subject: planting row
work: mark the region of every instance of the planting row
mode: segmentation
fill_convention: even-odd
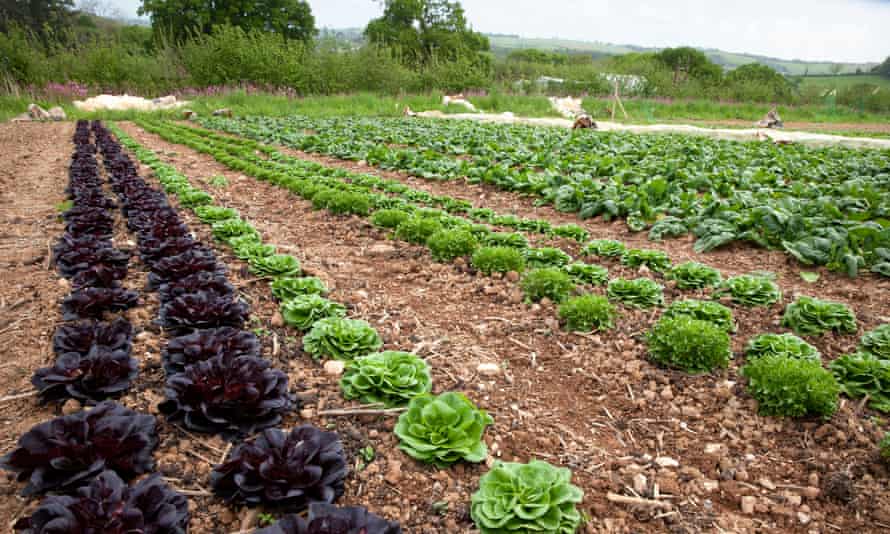
[[[614,133],[576,134],[560,129],[520,126],[489,125],[459,121],[419,121],[380,119],[312,119],[294,117],[288,118],[200,119],[202,125],[264,141],[408,172],[429,179],[465,178],[509,190],[537,195],[560,211],[578,213],[580,217],[626,218],[632,231],[650,230],[650,238],[659,239],[693,233],[697,238],[695,251],[704,252],[734,241],[745,241],[764,247],[784,250],[805,265],[825,265],[853,276],[863,269],[890,276],[890,230],[884,224],[890,199],[887,177],[890,172],[890,155],[886,152],[719,141],[690,136]]]

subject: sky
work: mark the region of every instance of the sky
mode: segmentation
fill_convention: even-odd
[[[526,37],[548,37],[661,47],[686,45],[765,55],[785,59],[822,60],[856,62],[880,62],[890,54],[890,0],[504,0],[462,0],[469,21],[475,30],[490,33],[517,34]],[[382,12],[381,2],[372,0],[308,0],[319,26],[332,28],[361,27]],[[105,0],[128,17],[135,17],[140,0]]]

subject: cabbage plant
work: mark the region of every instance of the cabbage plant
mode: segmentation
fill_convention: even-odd
[[[348,361],[377,351],[382,345],[382,340],[374,328],[368,323],[364,321],[337,317],[328,317],[315,322],[311,329],[303,338],[303,349],[316,359],[329,358]]]
[[[385,351],[357,358],[347,364],[345,372],[340,382],[344,397],[348,399],[358,399],[364,403],[383,403],[387,408],[408,403],[414,397],[430,392],[432,386],[429,367],[424,360],[411,353],[392,351]]]
[[[285,323],[301,330],[308,330],[314,323],[323,318],[332,317],[344,317],[347,309],[341,304],[313,294],[297,296],[281,303],[280,310]]]

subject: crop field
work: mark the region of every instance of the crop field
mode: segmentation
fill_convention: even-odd
[[[87,524],[149,532],[280,533],[775,532],[887,532],[890,523],[890,152],[720,141],[675,135],[640,135],[442,120],[255,116],[251,117],[0,125],[0,263],[1,468],[0,523],[7,532],[82,532]]]

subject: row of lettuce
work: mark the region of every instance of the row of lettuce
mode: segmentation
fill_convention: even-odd
[[[291,255],[278,254],[274,245],[263,242],[260,232],[231,208],[215,205],[211,196],[121,131],[115,129],[116,134],[141,162],[152,168],[166,192],[176,195],[180,205],[192,209],[197,218],[209,225],[213,237],[231,248],[234,255],[247,262],[251,273],[268,281],[271,294],[279,301],[280,312],[286,324],[302,333],[303,351],[317,360],[335,359],[347,362],[340,384],[344,397],[374,406],[405,409],[394,428],[401,450],[415,459],[443,468],[460,461],[479,462],[486,460],[489,452],[481,436],[494,419],[459,392],[447,392],[432,396],[432,381],[428,364],[414,354],[396,351],[378,352],[384,342],[371,325],[361,320],[348,318],[346,306],[327,298],[327,289],[320,278],[301,276],[300,261]],[[482,532],[541,530],[546,531],[574,532],[582,518],[576,507],[583,497],[582,491],[570,483],[571,472],[540,461],[525,463],[498,462],[480,479],[480,488],[472,497],[471,516]],[[365,527],[368,534],[396,532],[390,522],[389,526],[370,524]],[[272,504],[258,496],[251,504]],[[525,514],[526,507],[535,507],[535,514]]]
[[[143,123],[147,130],[214,156],[221,163],[284,188],[333,213],[369,216],[373,225],[392,230],[395,238],[427,246],[437,262],[468,256],[471,266],[484,273],[523,273],[519,283],[528,302],[546,299],[558,304],[558,313],[566,329],[584,331],[611,329],[618,312],[614,302],[634,309],[664,306],[663,286],[649,277],[609,280],[606,267],[575,261],[560,248],[530,248],[521,232],[493,232],[490,228],[452,214],[361,189],[376,180],[386,189],[388,182],[290,158],[269,147],[248,140],[234,139],[203,130],[160,123]],[[741,373],[748,378],[749,392],[756,398],[762,414],[792,416],[819,415],[828,417],[836,411],[840,392],[855,398],[867,397],[870,408],[890,412],[890,325],[883,325],[863,336],[859,351],[835,359],[826,370],[816,349],[795,334],[763,334],[749,340]],[[732,357],[729,335],[736,329],[731,309],[715,301],[688,299],[673,302],[646,336],[652,361],[696,374],[727,366]],[[658,250],[628,249],[620,241],[596,239],[582,246],[582,254],[647,270],[674,281],[681,290],[711,291],[711,297],[747,307],[770,307],[782,300],[782,293],[771,274],[759,272],[723,279],[718,270],[692,261],[673,266],[667,254]],[[843,304],[802,296],[787,305],[781,323],[800,336],[820,335],[830,331],[848,335],[859,330],[854,312]],[[605,297],[584,291],[577,297],[578,287],[589,288],[605,284]]]
[[[890,203],[890,152],[777,145],[769,143],[743,143],[677,135],[641,135],[610,132],[581,135],[554,128],[478,124],[474,121],[420,121],[385,119],[321,118],[290,117],[284,118],[251,117],[234,119],[211,117],[199,119],[201,125],[258,140],[406,172],[428,179],[461,179],[490,184],[503,189],[536,195],[559,211],[577,213],[579,217],[624,218],[634,232],[648,229],[651,240],[691,234],[697,238],[695,250],[702,253],[738,240],[784,251],[806,265],[820,265],[855,276],[864,269],[890,277],[890,229],[886,225]]]

